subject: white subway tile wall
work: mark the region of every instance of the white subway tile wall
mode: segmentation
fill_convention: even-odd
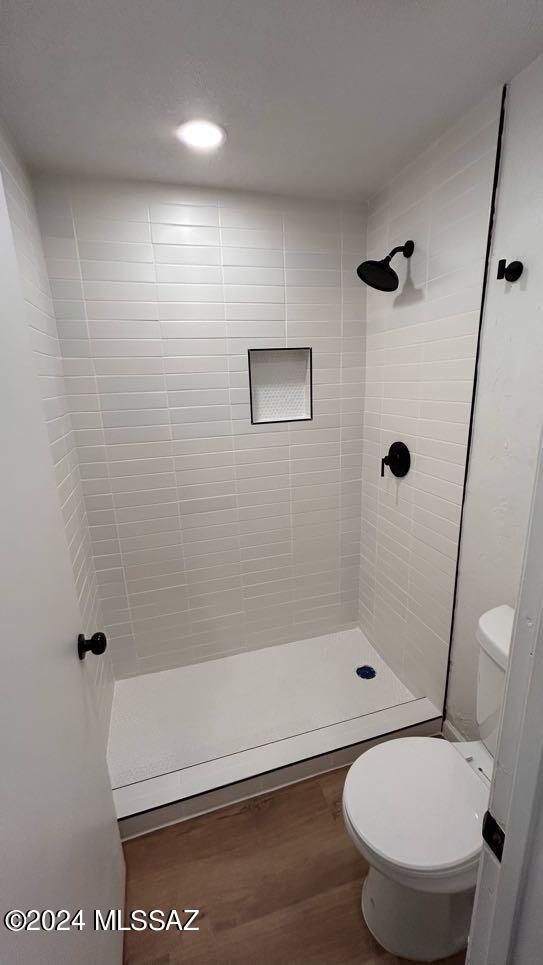
[[[104,618],[117,677],[155,671],[351,627],[358,623],[365,293],[353,270],[365,254],[365,208],[147,184],[46,178],[36,185],[83,489]],[[247,349],[287,346],[313,348],[314,421],[252,427],[249,412]]]
[[[394,672],[415,694],[427,696],[438,706],[442,703],[445,685],[460,516],[486,245],[499,120],[500,93],[496,91],[438,140],[388,186],[369,207],[367,232],[368,258],[381,258],[394,246],[413,238],[416,248],[409,263],[400,255],[393,260],[402,284],[393,295],[368,290],[363,464],[360,605],[360,626]],[[380,478],[380,461],[396,438],[408,444],[412,455],[412,469],[404,480],[396,480],[387,469],[384,480]]]
[[[81,613],[81,630],[90,633],[101,628],[102,620],[99,595],[74,441],[55,316],[34,201],[33,190],[24,168],[6,134],[0,128],[0,172],[3,181],[22,283],[31,345],[33,349],[51,453]],[[107,653],[100,661],[88,661],[87,671],[94,681],[99,711],[104,731],[107,736],[113,691],[113,675],[112,664]]]

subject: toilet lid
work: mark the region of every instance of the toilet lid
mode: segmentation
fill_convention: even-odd
[[[448,869],[474,860],[480,852],[482,843],[482,819],[488,804],[488,789],[484,783],[447,741],[433,738],[415,737],[397,739],[380,744],[363,754],[349,769],[342,798],[347,815],[356,833],[378,855],[399,866],[422,873]]]

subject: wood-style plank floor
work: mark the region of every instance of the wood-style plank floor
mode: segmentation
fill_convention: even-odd
[[[125,965],[328,965],[393,965],[405,961],[388,954],[374,941],[365,926],[360,909],[361,884],[368,867],[345,833],[341,812],[341,796],[346,769],[341,769],[152,833],[124,844],[127,867],[127,909],[201,908],[199,932],[127,932],[125,938]],[[463,965],[464,954],[442,961],[442,965]]]

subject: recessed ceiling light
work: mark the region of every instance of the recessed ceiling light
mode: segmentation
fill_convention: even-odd
[[[226,137],[226,133],[224,129],[213,122],[202,119],[194,119],[180,125],[177,129],[176,134],[179,140],[186,145],[196,150],[209,151],[216,149],[222,144]]]

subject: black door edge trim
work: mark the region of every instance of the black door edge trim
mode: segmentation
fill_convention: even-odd
[[[465,467],[462,494],[458,543],[453,594],[453,601],[449,642],[447,668],[442,715],[445,722],[451,668],[451,652],[454,633],[458,593],[460,558],[461,554],[467,484],[471,457],[476,397],[479,371],[483,321],[489,277],[490,258],[493,240],[499,179],[506,105],[508,88],[505,84],[502,89],[499,121],[489,219],[479,318],[473,385],[470,414]]]

